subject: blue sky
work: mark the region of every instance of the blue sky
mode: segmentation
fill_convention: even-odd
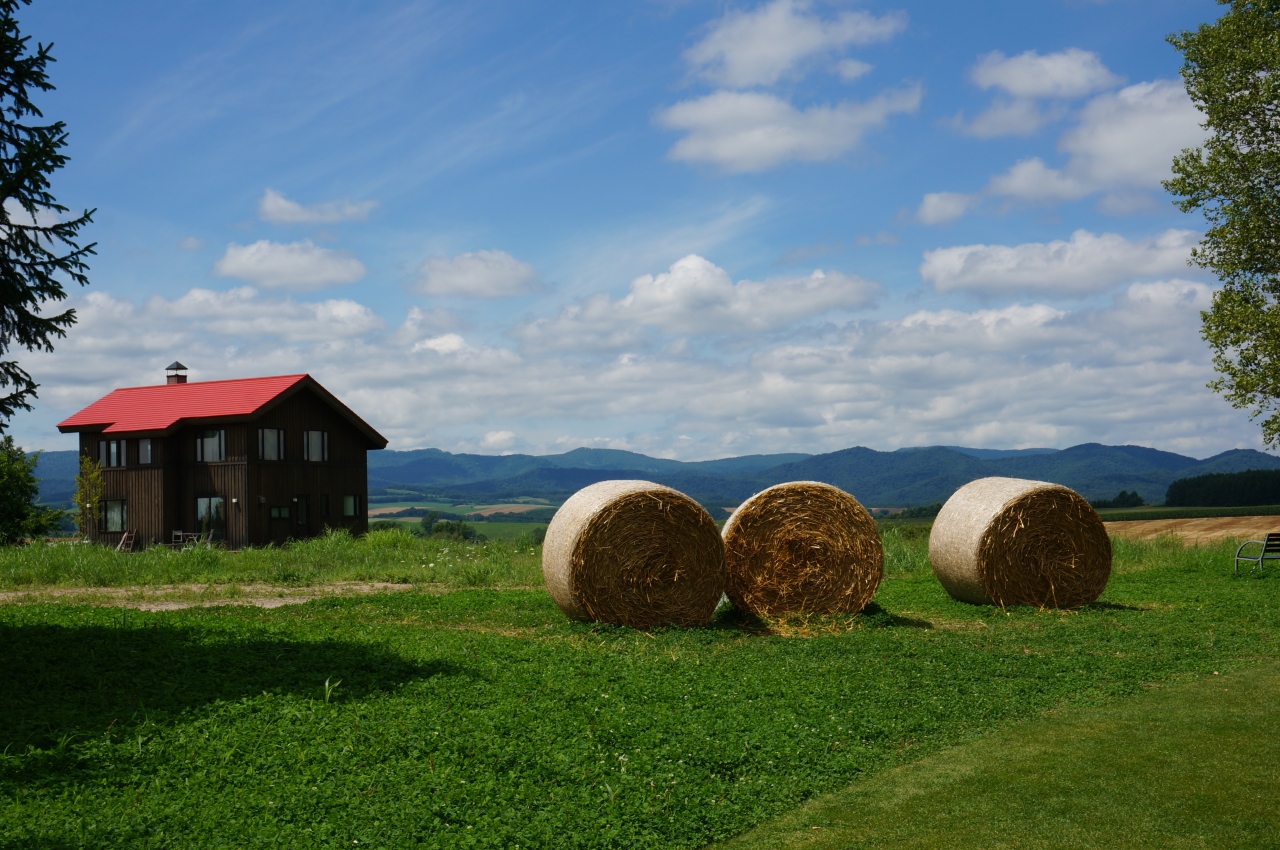
[[[16,417],[11,430],[27,448],[71,448],[53,424],[113,387],[158,382],[168,361],[183,360],[195,380],[309,371],[402,448],[544,453],[596,445],[689,459],[763,452],[942,444],[1006,448],[1130,442],[1202,456],[1258,442],[1256,425],[1203,388],[1213,374],[1197,325],[1215,282],[1185,262],[1203,222],[1177,212],[1159,186],[1174,152],[1201,139],[1197,115],[1178,82],[1179,57],[1163,37],[1219,15],[1212,0],[980,2],[550,3],[38,3],[21,14],[25,33],[55,43],[54,92],[39,101],[47,116],[68,122],[72,163],[55,177],[56,194],[71,207],[97,207],[92,285],[73,297],[82,320],[54,353],[20,357],[43,385],[36,411]]]

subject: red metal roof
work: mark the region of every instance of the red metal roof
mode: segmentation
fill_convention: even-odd
[[[61,432],[102,429],[103,433],[144,432],[163,432],[184,421],[208,418],[250,416],[305,379],[318,386],[307,374],[149,386],[117,389],[57,425]]]

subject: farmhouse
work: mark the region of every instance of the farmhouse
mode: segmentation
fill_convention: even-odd
[[[193,534],[207,534],[233,548],[314,536],[328,527],[345,528],[356,534],[367,531],[367,450],[384,448],[388,441],[307,374],[187,383],[183,364],[173,363],[164,385],[117,389],[57,425],[62,433],[79,433],[80,455],[95,458],[101,464],[104,490],[97,527],[89,530],[93,539],[115,544],[132,531],[131,543],[168,543],[181,541]]]

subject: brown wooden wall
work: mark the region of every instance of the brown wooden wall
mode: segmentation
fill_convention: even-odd
[[[137,435],[80,434],[81,452],[97,459],[99,442],[106,439],[128,439],[127,466],[103,469],[104,499],[126,499],[128,528],[137,532],[139,543],[169,543],[175,530],[197,533],[196,499],[208,496],[223,496],[227,518],[226,544],[233,549],[318,535],[327,527],[346,528],[355,534],[367,533],[367,438],[311,391],[303,389],[253,420],[234,422],[202,422],[153,439],[153,464],[138,466]],[[196,462],[196,441],[199,430],[221,429],[226,431],[226,459],[221,462]],[[263,462],[258,456],[258,428],[278,428],[286,431],[284,460]],[[303,461],[303,430],[329,431],[329,462]],[[341,516],[344,495],[358,496],[360,509],[354,519]],[[288,507],[288,520],[270,519],[271,507]],[[120,534],[98,533],[98,539],[114,543]],[[305,500],[307,507],[305,522],[300,519],[297,507]],[[321,516],[323,497],[328,497],[328,516]]]

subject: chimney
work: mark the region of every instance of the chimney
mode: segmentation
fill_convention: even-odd
[[[166,367],[166,384],[170,385],[187,383],[187,378],[186,374],[181,374],[188,370],[186,366],[177,361]]]

